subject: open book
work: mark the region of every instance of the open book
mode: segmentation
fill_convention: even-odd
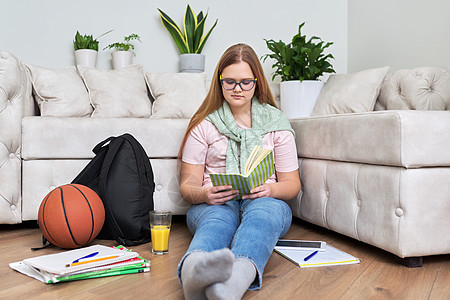
[[[241,199],[243,195],[250,194],[250,190],[263,184],[275,173],[272,150],[264,149],[260,146],[255,146],[248,159],[245,165],[244,174],[221,174],[213,173],[209,174],[212,182],[213,186],[231,185],[233,189],[239,190],[239,196],[235,199]]]

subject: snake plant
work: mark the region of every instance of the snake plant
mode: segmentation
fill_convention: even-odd
[[[202,11],[196,16],[192,8],[188,5],[185,12],[183,25],[185,26],[183,32],[180,27],[166,14],[158,8],[161,17],[161,21],[172,37],[178,48],[181,54],[193,53],[200,54],[204,46],[212,31],[217,24],[217,18],[214,24],[204,36],[205,23],[208,13],[205,16]]]

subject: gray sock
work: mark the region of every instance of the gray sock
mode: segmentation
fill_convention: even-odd
[[[186,257],[183,263],[181,271],[181,278],[185,300],[196,299],[206,299],[205,290],[206,287],[218,282],[223,282],[230,278],[232,271],[234,259],[234,254],[227,248],[222,249],[210,252],[194,252]]]
[[[243,258],[237,258],[234,263],[231,277],[225,282],[219,282],[207,287],[205,291],[206,295],[209,300],[228,300],[241,299],[244,294],[255,279],[256,275],[256,268],[250,260]]]

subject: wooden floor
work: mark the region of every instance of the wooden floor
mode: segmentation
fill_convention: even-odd
[[[292,239],[322,240],[359,258],[362,263],[354,265],[311,268],[301,269],[274,252],[267,264],[263,278],[263,288],[258,291],[248,291],[242,299],[450,299],[450,255],[425,257],[423,267],[410,269],[395,263],[393,255],[379,249],[332,232],[303,222],[296,219],[286,237]],[[151,261],[151,272],[143,274],[128,275],[56,284],[45,284],[21,274],[9,268],[8,263],[39,255],[60,252],[59,248],[48,248],[34,253],[29,249],[40,245],[41,235],[34,221],[16,225],[0,225],[0,299],[155,299],[183,299],[183,294],[176,275],[177,264],[188,247],[191,237],[186,227],[184,217],[176,216],[170,238],[170,247],[169,254],[161,256],[151,254],[149,243],[132,248]],[[116,245],[113,241],[95,240],[95,244]]]

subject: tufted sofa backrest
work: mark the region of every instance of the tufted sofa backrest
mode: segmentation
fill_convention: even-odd
[[[384,80],[378,99],[376,110],[450,110],[450,76],[449,72],[443,69],[435,67],[422,67],[413,69],[401,69],[387,75]]]
[[[32,113],[33,107],[31,99],[31,83],[23,66],[13,55],[7,52],[0,52],[0,223],[17,223],[21,221],[21,120],[24,115]]]

